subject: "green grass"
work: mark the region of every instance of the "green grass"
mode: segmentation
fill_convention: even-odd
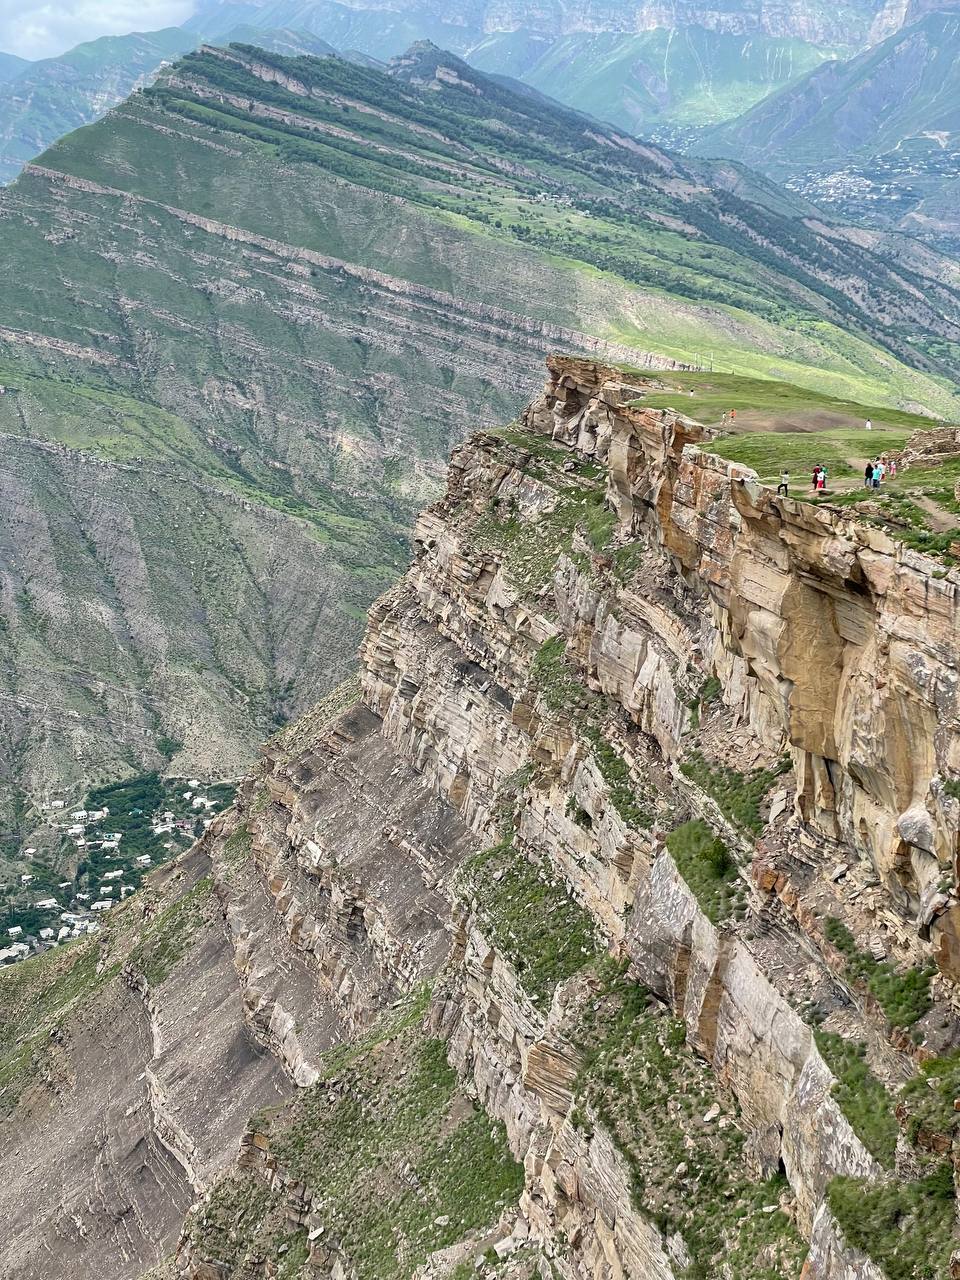
[[[5,1114],[15,1106],[23,1091],[40,1073],[53,1035],[71,1012],[87,1000],[117,972],[117,966],[107,966],[98,974],[99,950],[96,940],[86,939],[53,949],[0,970],[0,1114]]]
[[[908,1131],[914,1139],[920,1128],[929,1134],[943,1135],[952,1140],[960,1128],[960,1112],[955,1109],[955,1100],[960,1097],[960,1049],[922,1063],[917,1074],[902,1088],[901,1097],[908,1114]]]
[[[641,800],[625,760],[605,737],[596,725],[585,725],[583,731],[585,736],[592,746],[594,759],[605,783],[609,789],[610,802],[618,814],[629,827],[649,829],[655,818]]]
[[[530,668],[530,680],[543,704],[549,710],[555,712],[574,712],[587,707],[597,697],[588,690],[579,676],[574,665],[566,657],[566,638],[559,635],[545,641],[536,654]]]
[[[729,1116],[736,1117],[736,1105],[719,1094],[714,1076],[685,1044],[685,1025],[655,1002],[610,961],[601,967],[599,990],[592,994],[576,1038],[584,1059],[575,1086],[574,1123],[586,1130],[596,1120],[610,1132],[631,1174],[633,1204],[667,1236],[679,1231],[693,1258],[685,1277],[710,1280],[725,1268],[739,1280],[796,1280],[807,1249],[789,1218],[776,1206],[786,1187],[785,1180],[753,1181],[744,1158],[744,1136],[738,1124],[704,1124],[701,1119],[720,1098]]]
[[[880,1268],[888,1280],[947,1280],[951,1253],[956,1245],[955,1200],[952,1166],[944,1162],[916,1180],[878,1186],[859,1179],[843,1177],[834,1178],[828,1186],[827,1201],[848,1244],[868,1255]]]
[[[212,892],[212,881],[208,878],[202,878],[182,896],[176,899],[145,926],[140,941],[130,954],[129,963],[142,974],[151,988],[161,985],[173,970],[177,963],[190,948],[203,921],[206,904]]]
[[[561,487],[555,508],[531,519],[522,519],[510,500],[494,498],[474,521],[469,531],[469,542],[475,548],[499,556],[509,581],[525,595],[535,594],[552,581],[560,556],[570,552],[575,530],[579,527],[597,551],[605,548],[614,530],[616,521],[613,512],[607,509],[603,488],[588,484]]]
[[[315,1212],[363,1280],[407,1280],[433,1251],[445,1248],[475,1229],[493,1225],[504,1207],[515,1203],[523,1186],[523,1170],[508,1151],[505,1130],[460,1093],[442,1041],[423,1036],[420,1026],[425,1010],[421,994],[387,1017],[384,1027],[359,1042],[327,1054],[323,1082],[253,1119],[253,1127],[268,1134],[271,1150],[287,1175],[309,1187]],[[289,1230],[265,1186],[252,1179],[239,1190],[222,1183],[191,1221],[191,1232],[206,1257],[219,1258],[221,1248],[229,1248],[232,1261],[249,1253],[276,1257],[278,1235]]]
[[[819,464],[827,468],[829,489],[833,480],[862,480],[863,466],[883,451],[901,449],[912,432],[904,428],[875,429],[871,432],[845,428],[811,432],[761,432],[722,437],[706,446],[711,453],[755,470],[762,481],[778,481],[782,468],[790,472],[792,497],[812,492],[811,475],[814,465]]]
[[[706,916],[716,925],[742,914],[745,890],[729,850],[706,823],[699,819],[689,821],[676,828],[667,836],[666,846],[680,873]]]
[[[764,824],[759,811],[763,801],[775,781],[793,766],[787,757],[772,768],[757,768],[746,774],[720,764],[708,762],[700,751],[693,751],[681,766],[682,773],[716,801],[722,813],[733,823],[754,834],[760,834]]]
[[[817,1046],[826,1064],[837,1079],[832,1093],[858,1137],[875,1158],[888,1169],[893,1169],[899,1128],[894,1112],[893,1100],[882,1083],[871,1071],[865,1060],[866,1047],[862,1042],[849,1040],[833,1033],[817,1029],[815,1035]]]
[[[858,948],[851,932],[841,921],[829,916],[824,925],[824,935],[844,956],[848,977],[863,983],[878,1002],[893,1027],[909,1027],[930,1010],[932,1003],[930,991],[931,979],[937,971],[935,964],[910,968],[903,972],[898,971],[888,960],[878,961]]]
[[[547,867],[526,857],[507,841],[469,859],[460,871],[458,883],[461,894],[477,910],[481,930],[515,970],[519,983],[531,1000],[546,1007],[558,985],[593,961],[602,948],[591,916],[571,898],[566,883]]]
[[[700,421],[715,424],[733,408],[739,416],[748,411],[759,411],[795,426],[793,434],[834,437],[834,431],[807,433],[802,429],[813,414],[830,413],[854,419],[847,427],[837,427],[839,435],[870,446],[876,440],[875,452],[892,447],[888,440],[888,428],[900,428],[895,437],[902,440],[913,430],[930,428],[933,424],[929,417],[885,406],[836,397],[812,388],[773,378],[756,378],[743,375],[709,372],[660,375],[676,390],[652,391],[634,403],[640,407],[675,408]],[[868,417],[873,423],[873,432],[867,433],[863,428]],[[732,458],[752,466],[745,458]],[[741,437],[735,437],[729,443],[734,444]]]

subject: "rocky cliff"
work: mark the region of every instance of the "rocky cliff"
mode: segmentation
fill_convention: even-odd
[[[17,1176],[0,1180],[4,1275],[48,1276],[51,1252],[74,1277],[471,1277],[874,1280],[955,1275],[958,1051],[956,575],[836,512],[773,496],[750,472],[710,455],[706,429],[672,411],[643,409],[644,383],[590,361],[551,359],[548,386],[513,427],[475,436],[453,455],[445,496],[419,519],[412,569],[370,612],[359,683],[268,744],[233,811],[217,820],[194,850],[114,913],[103,939],[0,974],[4,1159]]]
[[[469,431],[516,414],[554,345],[647,368],[698,360],[697,351],[825,387],[848,397],[916,404],[954,416],[956,400],[937,362],[960,332],[960,290],[938,259],[890,268],[870,252],[803,227],[786,196],[722,167],[692,167],[539,97],[515,92],[433,48],[419,49],[391,74],[338,61],[235,48],[193,54],[89,130],[79,130],[34,163],[0,198],[0,247],[17,269],[3,277],[0,347],[0,693],[13,710],[0,744],[0,853],[16,861],[50,795],[79,800],[88,782],[164,766],[160,744],[181,744],[169,766],[178,775],[236,769],[277,724],[297,717],[347,672],[371,601],[402,571],[415,512],[439,490],[445,456]]]

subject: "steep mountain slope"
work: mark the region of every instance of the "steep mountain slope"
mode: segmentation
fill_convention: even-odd
[[[739,114],[840,51],[850,53],[898,28],[918,7],[867,2],[845,7],[842,20],[823,6],[808,4],[787,10],[766,4],[731,4],[724,12],[691,3],[669,11],[648,4],[564,5],[534,7],[461,3],[438,5],[422,0],[384,5],[372,0],[346,5],[330,0],[272,0],[268,3],[203,3],[185,26],[193,38],[178,45],[177,53],[206,40],[221,44],[243,41],[289,54],[323,52],[306,37],[385,62],[424,38],[453,51],[490,74],[514,76],[571,106],[630,130],[668,143],[689,142],[710,125]],[[150,63],[151,35],[94,44],[113,66],[112,76],[83,74],[83,47],[48,63],[26,101],[0,98],[0,135],[13,135],[0,178],[11,179],[22,163],[76,124],[90,122],[122,98],[133,84],[151,78],[171,51],[158,49]],[[301,40],[274,40],[269,33],[278,28],[303,33]]]
[[[0,52],[0,82],[8,81],[20,74],[30,65],[29,60],[4,52]]]
[[[197,34],[174,27],[160,31],[103,38],[83,44],[58,57],[30,63],[11,57],[8,65],[0,61],[0,183],[13,181],[23,165],[73,129],[95,121],[140,86],[149,82],[168,64],[200,43]],[[239,27],[229,33],[228,40],[247,40],[254,36],[260,46],[288,55],[331,55],[336,51],[317,36],[289,31]]]
[[[176,27],[160,31],[116,37],[106,37],[81,45],[59,57],[26,64],[12,80],[0,87],[0,182],[10,182],[20,171],[23,165],[63,135],[100,117],[105,111],[127,96],[131,91],[156,75],[164,61],[171,61],[196,45],[196,38]]]
[[[701,154],[731,156],[807,192],[812,198],[829,201],[843,214],[865,216],[870,222],[924,232],[956,248],[960,241],[956,194],[960,183],[960,12],[931,12],[851,61],[827,63],[732,122],[712,130],[696,147]]]
[[[248,49],[194,54],[97,125],[73,134],[28,169],[0,200],[0,251],[18,270],[3,279],[0,357],[3,504],[0,508],[4,736],[0,745],[10,852],[33,818],[14,803],[20,786],[31,804],[117,770],[163,767],[160,738],[183,744],[170,769],[230,772],[269,727],[303,709],[348,668],[366,607],[401,568],[412,511],[436,485],[441,460],[469,427],[509,417],[547,346],[557,341],[640,363],[633,341],[667,364],[702,351],[757,373],[778,369],[846,397],[957,411],[946,370],[960,317],[957,288],[906,268],[893,271],[869,252],[810,230],[776,191],[727,168],[690,167],[535,96],[515,94],[432,48],[419,48],[390,76],[333,59],[288,59]]]
[[[491,34],[464,54],[470,64],[490,73],[509,74],[571,106],[639,135],[659,140],[699,133],[709,125],[736,116],[820,64],[827,55],[824,49],[796,38],[720,32],[697,25],[679,27],[665,25],[640,34],[578,33],[555,39],[518,30]]]
[[[546,389],[510,429],[478,434],[454,454],[445,496],[420,517],[411,571],[371,611],[359,683],[268,743],[237,801],[192,850],[109,917],[102,936],[0,973],[1,1209],[0,1269],[23,1280],[49,1275],[51,1252],[73,1280],[313,1280],[434,1280],[713,1276],[741,1280],[947,1280],[960,1259],[956,1221],[958,898],[957,574],[836,511],[773,495],[748,469],[713,456],[709,431],[670,409],[643,408],[650,384],[585,360],[553,359]]]

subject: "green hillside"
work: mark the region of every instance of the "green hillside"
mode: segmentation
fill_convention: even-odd
[[[612,32],[572,34],[553,40],[523,31],[499,32],[486,37],[468,52],[467,61],[487,73],[511,75],[569,105],[645,137],[660,131],[696,130],[738,115],[820,64],[828,52],[800,39],[728,34],[693,25],[685,27],[660,27],[634,35]]]
[[[469,430],[509,419],[541,381],[543,354],[559,346],[642,364],[644,351],[792,381],[848,399],[958,413],[958,398],[945,373],[957,334],[958,294],[950,287],[814,233],[787,196],[729,166],[687,165],[528,92],[515,93],[434,48],[417,48],[388,74],[335,59],[293,58],[237,47],[193,54],[97,124],[70,134],[0,196],[0,252],[17,267],[0,282],[0,545],[4,552],[0,589],[0,780],[8,856],[51,794],[79,798],[86,784],[167,766],[179,775],[232,776],[268,730],[314,701],[350,668],[367,606],[398,574],[415,511],[437,490],[446,454]]]
[[[954,251],[960,243],[959,191],[960,187],[960,14],[954,11],[928,13],[855,58],[826,63],[732,121],[712,129],[693,148],[703,155],[733,157],[807,192],[814,199],[836,206],[839,213],[882,225],[901,225],[908,230],[925,232]]]

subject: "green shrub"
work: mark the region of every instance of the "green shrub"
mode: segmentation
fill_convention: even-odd
[[[609,789],[611,804],[626,824],[631,827],[648,829],[653,824],[653,817],[639,800],[626,762],[606,739],[596,725],[585,726],[584,735],[591,744],[595,761],[603,779]]]
[[[700,820],[692,820],[678,827],[668,835],[666,842],[668,850],[685,882],[696,898],[702,910],[715,925],[740,913],[743,903],[745,890],[729,851],[726,846],[706,823]]]
[[[522,987],[531,999],[545,1005],[557,986],[596,958],[600,950],[595,925],[588,913],[569,897],[565,884],[545,866],[528,859],[508,841],[504,842],[468,860],[461,869],[459,883],[462,892],[473,901],[489,940],[513,966]]]
[[[888,960],[878,961],[858,948],[851,932],[843,922],[834,917],[827,917],[824,926],[825,938],[845,956],[847,976],[864,983],[881,1007],[893,1027],[909,1027],[931,1009],[930,982],[937,970],[935,963],[898,972]]]
[[[818,1048],[826,1063],[837,1079],[833,1093],[854,1131],[874,1157],[888,1168],[893,1168],[898,1132],[898,1127],[891,1098],[881,1081],[874,1076],[865,1060],[866,1048],[864,1044],[845,1039],[836,1034],[818,1029],[814,1033]]]
[[[763,830],[763,821],[760,815],[760,806],[775,780],[791,769],[791,761],[785,758],[772,768],[752,770],[747,776],[727,766],[709,763],[700,751],[694,751],[681,766],[682,773],[716,801],[722,813],[732,822],[757,835]]]
[[[868,1255],[883,1271],[888,1280],[945,1280],[949,1274],[949,1260],[956,1241],[953,1171],[950,1163],[944,1163],[916,1181],[875,1185],[860,1179],[836,1177],[828,1185],[827,1200],[848,1244]]]
[[[960,1113],[954,1107],[955,1100],[960,1097],[960,1049],[923,1063],[917,1075],[904,1085],[901,1095],[908,1111],[914,1136],[920,1127],[932,1133],[947,1135],[952,1138],[960,1128]]]

